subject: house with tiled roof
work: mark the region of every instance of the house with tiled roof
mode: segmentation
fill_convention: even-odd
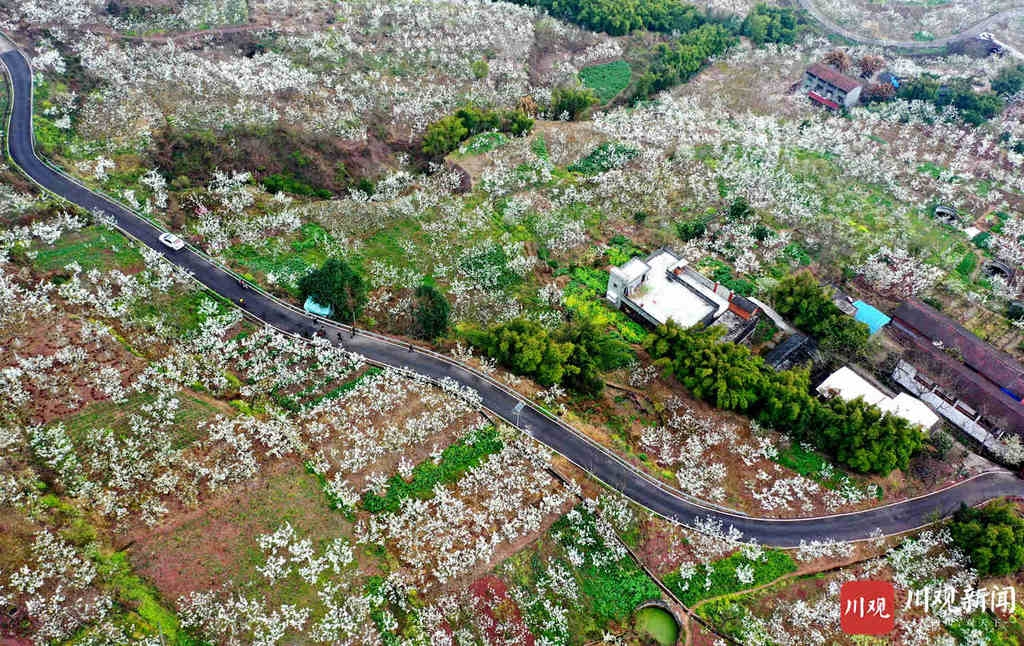
[[[988,446],[991,439],[1008,432],[1024,433],[1024,367],[1012,357],[986,343],[957,323],[925,304],[916,300],[903,303],[893,312],[892,323],[887,328],[904,349],[904,356],[893,375],[896,381],[932,406],[952,423]]]
[[[862,86],[861,82],[840,72],[832,67],[819,62],[809,66],[805,72],[801,90],[813,101],[834,110],[844,107],[851,107],[859,102]]]

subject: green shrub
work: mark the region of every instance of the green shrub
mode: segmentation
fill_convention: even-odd
[[[712,563],[711,582],[710,588],[705,588],[704,583],[705,578],[702,568],[687,582],[676,572],[669,573],[663,580],[666,586],[676,594],[685,606],[692,606],[701,600],[733,593],[765,584],[796,570],[796,564],[786,552],[774,549],[765,549],[764,560],[751,561],[740,552]],[[736,575],[736,568],[741,565],[752,565],[754,570],[754,581],[749,584],[741,584]]]
[[[840,463],[860,472],[888,473],[894,469],[905,469],[912,455],[923,446],[923,435],[902,418],[885,414],[875,406],[867,404],[861,399],[848,402],[838,397],[822,402],[810,394],[808,373],[804,370],[775,371],[765,365],[762,358],[752,354],[748,347],[719,341],[724,329],[682,328],[670,321],[649,335],[643,343],[657,365],[677,378],[696,396],[720,408],[749,414],[763,424],[787,433],[796,440],[810,442],[836,459]]]
[[[532,130],[534,121],[520,110],[490,110],[468,105],[457,110],[454,114],[446,116],[428,125],[421,150],[426,154],[435,157],[441,157],[457,149],[462,142],[469,137],[493,131],[521,137]],[[497,140],[486,140],[496,148]]]
[[[638,606],[646,601],[657,599],[661,596],[659,588],[636,564],[628,555],[616,560],[604,542],[603,536],[598,533],[592,513],[579,507],[554,523],[550,531],[565,549],[572,549],[583,556],[585,562],[578,570],[580,586],[593,616],[602,624],[625,621]],[[569,519],[574,512],[579,515]]]
[[[364,279],[345,260],[337,258],[329,258],[321,267],[302,276],[298,282],[300,298],[303,302],[311,296],[318,304],[333,307],[332,317],[339,321],[352,322],[360,315],[367,298],[367,289]]]
[[[638,155],[639,151],[634,147],[618,143],[606,142],[601,144],[585,156],[567,167],[569,171],[581,173],[585,175],[596,175],[621,166],[627,163]]]
[[[776,7],[758,3],[743,22],[741,29],[742,34],[750,38],[755,44],[760,45],[766,42],[788,44],[794,44],[797,34],[798,20],[796,12],[792,7]]]
[[[977,258],[973,252],[967,252],[956,268],[956,273],[966,280],[970,280],[970,279],[977,264]]]
[[[1024,522],[1013,504],[1005,500],[993,502],[981,508],[971,508],[962,504],[950,523],[950,532],[955,542],[970,558],[972,564],[980,576],[1004,576],[1020,571],[1024,566]]]
[[[819,340],[822,350],[844,357],[858,354],[866,347],[870,334],[868,326],[843,313],[833,302],[828,290],[819,285],[816,279],[808,271],[782,278],[772,292],[772,303],[780,314],[793,322],[798,328],[803,329]]]
[[[1003,110],[1004,103],[1003,98],[992,92],[978,93],[973,90],[969,81],[961,79],[945,84],[932,77],[923,76],[902,82],[897,92],[897,97],[908,100],[919,100],[931,103],[940,108],[953,105],[964,121],[976,126],[992,118]]]
[[[586,88],[570,88],[560,87],[553,91],[549,108],[549,113],[553,119],[559,119],[566,118],[574,121],[583,119],[588,115],[591,107],[598,104],[599,100],[592,89]]]
[[[674,41],[667,43],[660,43],[651,51],[651,60],[647,68],[637,81],[633,94],[635,100],[641,100],[668,88],[687,81],[704,68],[710,58],[722,54],[739,41],[728,28],[718,24],[704,24],[681,35]]]
[[[416,319],[416,331],[420,338],[432,340],[444,334],[448,330],[451,307],[442,294],[432,285],[424,284],[417,288],[415,295],[417,300]]]
[[[263,178],[261,182],[267,192],[272,193],[283,192],[306,196],[315,197],[323,199],[329,199],[333,196],[329,190],[312,186],[290,175],[280,174],[273,174]]]
[[[707,19],[695,6],[669,0],[636,0],[628,2],[611,1],[599,2],[592,0],[512,0],[517,4],[542,8],[555,17],[581,26],[592,31],[605,32],[614,36],[621,36],[636,30],[646,30],[664,33],[687,31],[703,23]]]

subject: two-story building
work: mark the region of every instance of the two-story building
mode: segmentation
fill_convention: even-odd
[[[815,63],[806,69],[801,89],[812,100],[831,109],[836,110],[842,107],[851,107],[859,102],[862,86],[859,81],[838,71],[834,68],[822,63]]]

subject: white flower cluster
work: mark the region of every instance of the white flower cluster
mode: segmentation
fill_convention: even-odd
[[[261,646],[273,646],[281,642],[290,630],[298,632],[305,629],[311,610],[284,603],[276,609],[269,609],[260,594],[248,597],[238,593],[221,596],[212,591],[193,593],[187,598],[179,599],[179,616],[182,627],[215,636],[226,644],[251,644]]]
[[[271,584],[296,572],[308,584],[313,585],[317,583],[321,573],[329,568],[335,574],[341,574],[343,568],[354,560],[354,551],[344,538],[335,538],[330,542],[321,556],[316,556],[312,541],[307,538],[298,538],[290,524],[286,522],[272,534],[259,536],[256,541],[265,557],[264,564],[256,568]]]
[[[883,247],[869,257],[857,270],[869,284],[879,291],[890,293],[901,298],[910,298],[932,287],[944,273],[938,268],[927,264],[915,257],[904,249]]]
[[[101,593],[94,584],[97,574],[95,565],[72,545],[45,528],[36,534],[31,545],[31,562],[23,564],[5,578],[0,577],[0,605],[17,603],[24,608],[30,618],[33,637],[42,642],[61,641],[68,638],[78,629],[104,617],[112,606],[113,600]]]
[[[539,529],[545,517],[558,511],[571,495],[544,470],[545,460],[531,444],[508,440],[504,448],[464,475],[457,483],[448,486],[436,485],[431,500],[405,499],[399,512],[375,515],[357,533],[360,542],[381,542],[393,546],[412,577],[421,585],[445,582],[468,572],[491,559],[498,545],[511,542]]]

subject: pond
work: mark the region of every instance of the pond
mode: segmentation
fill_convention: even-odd
[[[662,608],[655,606],[649,606],[639,610],[634,617],[634,625],[637,632],[645,633],[655,638],[660,645],[667,646],[673,646],[677,642],[679,631],[678,625],[672,614]]]

